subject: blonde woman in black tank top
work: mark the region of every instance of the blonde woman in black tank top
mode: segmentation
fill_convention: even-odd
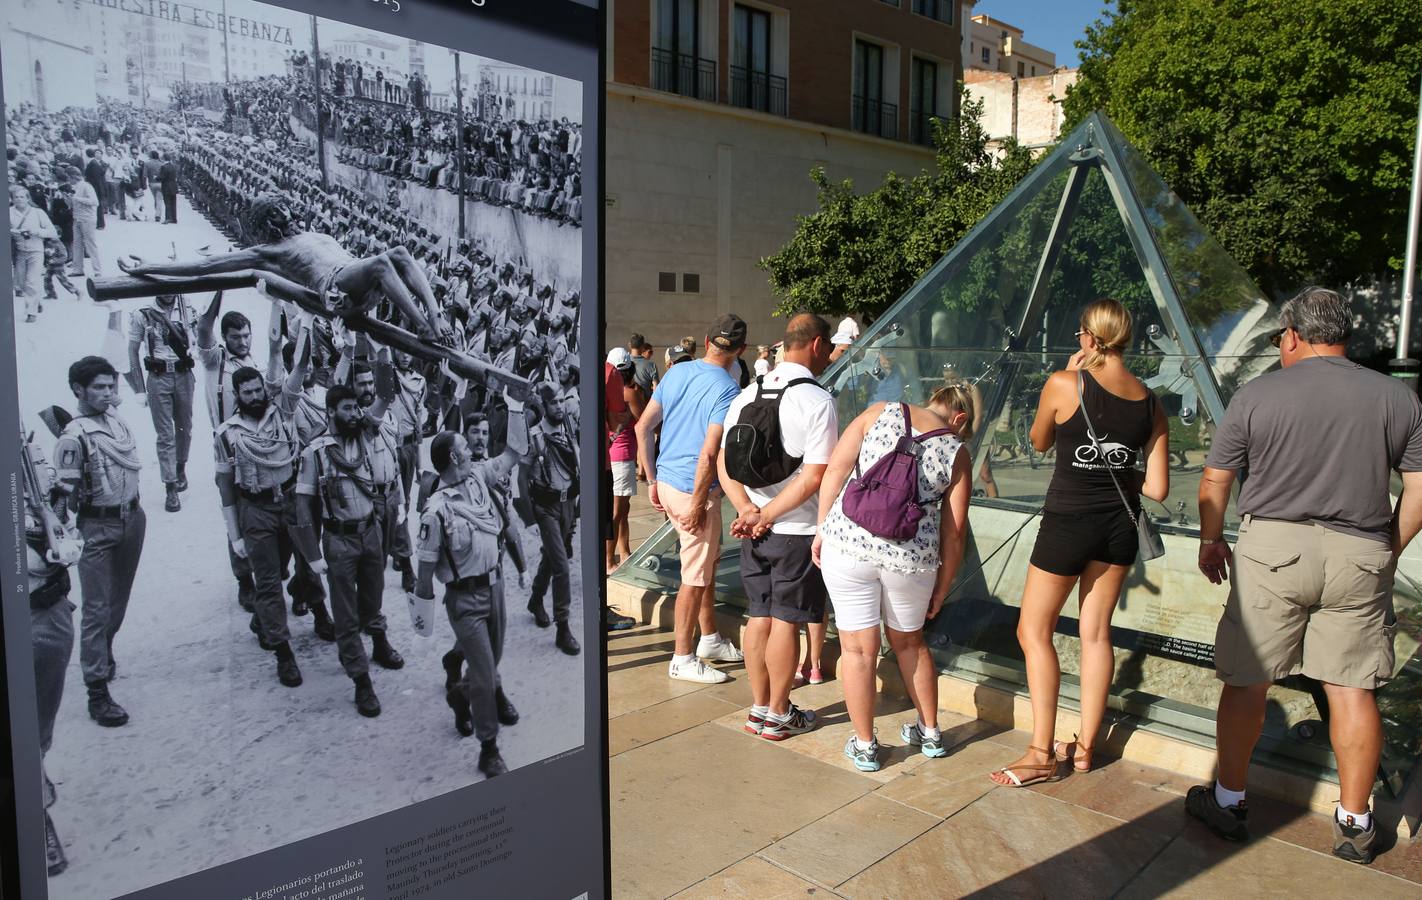
[[[1131,339],[1131,316],[1116,300],[1095,301],[1083,311],[1078,337],[1080,348],[1063,371],[1052,374],[1044,387],[1030,437],[1038,452],[1056,447],[1056,464],[1023,593],[1017,635],[1025,657],[1033,715],[1033,740],[1024,757],[989,776],[998,784],[1009,786],[1058,779],[1060,768],[1070,760],[1075,771],[1088,771],[1114,671],[1109,625],[1125,579],[1137,557],[1136,521],[1123,505],[1111,478],[1119,479],[1135,511],[1140,508],[1137,493],[1159,501],[1168,495],[1168,433],[1165,415],[1151,391],[1126,369],[1121,356]],[[1079,581],[1081,733],[1071,744],[1054,740],[1061,669],[1052,639],[1061,609]],[[1087,412],[1100,445],[1098,449],[1088,437],[1076,387],[1079,373]],[[1143,478],[1135,467],[1138,457],[1146,460]]]

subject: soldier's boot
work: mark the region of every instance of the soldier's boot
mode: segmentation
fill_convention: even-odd
[[[314,621],[314,632],[318,638],[326,642],[335,642],[335,631],[334,624],[325,605],[324,601],[318,600],[310,605]]]
[[[46,810],[44,815],[45,833],[45,846],[47,870],[47,874],[51,877],[59,875],[67,869],[68,863],[62,844],[56,832],[50,816]]]
[[[405,663],[403,658],[389,642],[388,637],[382,632],[378,632],[372,635],[373,641],[373,650],[370,657],[372,661],[384,668],[392,670],[402,669]]]
[[[88,692],[88,713],[95,722],[104,727],[119,727],[127,723],[129,719],[127,712],[113,700],[109,693],[106,682],[96,682],[86,684]]]
[[[456,730],[463,737],[471,736],[474,732],[472,714],[468,700],[463,691],[460,687],[456,686],[446,690],[446,702],[454,713]]]
[[[177,479],[174,483],[178,492],[183,492],[187,491],[189,486],[185,471],[185,464],[180,463],[177,467]]]
[[[181,510],[181,502],[178,495],[177,482],[170,482],[165,484],[166,492],[164,507],[165,511],[170,512],[176,512]]]
[[[548,628],[551,624],[551,619],[544,605],[543,597],[536,595],[531,596],[527,606],[528,611],[533,615],[537,627],[542,628]]]
[[[517,710],[505,694],[503,689],[500,685],[496,690],[496,699],[497,719],[502,726],[512,726],[517,724],[520,717]]]
[[[566,622],[558,622],[555,640],[555,645],[566,654],[572,656],[578,655],[581,649],[570,628]]]
[[[275,650],[278,680],[282,685],[293,688],[301,685],[303,680],[296,658],[288,642],[282,642]]]
[[[251,613],[255,612],[255,598],[256,590],[254,581],[250,575],[238,579],[238,598],[239,606],[245,611]]]
[[[506,774],[508,770],[501,756],[495,739],[481,741],[481,751],[477,766],[480,772],[484,774],[486,778],[491,778]]]
[[[442,658],[442,665],[446,673],[445,686],[446,692],[455,689],[461,679],[464,659],[458,648],[448,651]]]
[[[394,566],[401,574],[401,582],[402,590],[406,593],[412,593],[415,588],[416,577],[409,557],[398,556],[394,558]]]
[[[271,644],[262,634],[259,618],[254,612],[249,621],[249,629],[257,638],[261,649],[269,652],[273,652],[277,649],[275,645]]]
[[[379,716],[381,712],[381,705],[376,695],[370,678],[368,674],[363,674],[353,679],[355,686],[354,702],[360,715],[371,718]]]

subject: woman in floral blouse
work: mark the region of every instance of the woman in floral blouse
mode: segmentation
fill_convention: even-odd
[[[971,485],[969,453],[961,452],[973,416],[972,399],[966,388],[955,384],[938,389],[926,409],[901,403],[875,403],[851,423],[842,434],[823,479],[820,494],[819,531],[812,549],[835,611],[842,653],[842,677],[846,703],[855,730],[843,751],[860,771],[878,771],[880,746],[874,733],[875,669],[880,647],[880,623],[884,625],[919,720],[902,728],[900,738],[929,757],[942,757],[947,752],[937,725],[937,671],[921,633],[925,619],[938,615],[963,556]],[[913,539],[899,541],[876,536],[850,519],[842,510],[843,491],[857,463],[862,474],[895,448],[908,425],[915,435],[949,427],[955,431],[919,443],[918,489],[926,510]]]

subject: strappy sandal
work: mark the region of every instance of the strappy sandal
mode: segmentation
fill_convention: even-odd
[[[1073,772],[1086,773],[1091,771],[1093,758],[1093,748],[1080,744],[1078,735],[1074,735],[1072,742],[1055,741],[1053,747],[1055,758],[1062,763],[1071,763]]]
[[[1055,753],[1030,745],[1027,750],[1042,752],[1050,762],[1043,764],[1020,763],[1013,766],[1004,767],[992,773],[1004,775],[1012,782],[1009,786],[993,781],[1001,786],[1018,788],[1040,783],[1061,781],[1062,777],[1060,773],[1060,762]]]

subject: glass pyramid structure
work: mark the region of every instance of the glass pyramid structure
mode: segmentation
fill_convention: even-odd
[[[878,400],[921,402],[947,379],[972,384],[980,408],[971,442],[975,476],[968,551],[944,612],[926,630],[943,669],[968,677],[1024,686],[1022,657],[1015,638],[1017,613],[1036,528],[1055,460],[1034,451],[1027,437],[1041,385],[1074,354],[1080,310],[1098,297],[1114,297],[1131,309],[1136,327],[1126,362],[1159,396],[1170,422],[1171,492],[1164,504],[1147,503],[1167,540],[1167,556],[1133,570],[1112,623],[1118,664],[1112,704],[1157,725],[1213,743],[1213,708],[1219,691],[1211,666],[1215,626],[1226,595],[1203,580],[1196,567],[1196,493],[1211,435],[1237,388],[1278,363],[1268,337],[1278,326],[1278,310],[1104,115],[1090,116],[1034,167],[1016,189],[862,334],[859,342],[820,379],[836,396],[841,424]],[[1323,729],[1309,724],[1321,714],[1308,685],[1275,687],[1275,751],[1327,771],[1333,766]],[[615,581],[673,591],[680,584],[675,533],[667,525],[651,537],[616,574]],[[1422,710],[1400,701],[1389,733],[1394,788],[1422,749]],[[1399,634],[1397,696],[1416,696],[1422,676],[1415,635]],[[1068,694],[1079,655],[1074,597],[1065,608],[1057,639]],[[739,544],[727,534],[718,575],[718,598],[743,606],[738,575]],[[1398,608],[1411,607],[1422,621],[1421,555],[1400,565]]]

